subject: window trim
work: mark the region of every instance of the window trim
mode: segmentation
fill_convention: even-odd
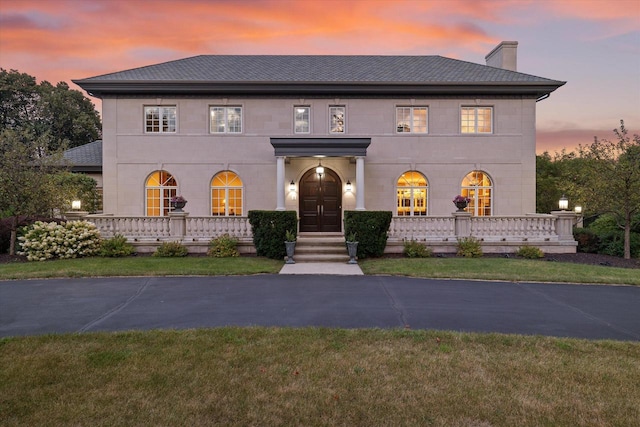
[[[347,110],[346,105],[329,105],[329,116],[328,118],[329,134],[336,135],[345,135],[347,132]],[[342,131],[332,131],[333,121],[333,109],[342,109],[343,115]]]
[[[429,105],[396,105],[395,110],[395,134],[414,134],[425,135],[429,133]],[[424,109],[426,114],[425,127],[425,131],[414,131],[415,118],[414,117],[414,109]],[[409,119],[409,130],[405,131],[398,131],[400,123],[398,113],[400,109],[409,109],[410,118]]]
[[[479,105],[475,106],[469,105],[461,105],[460,108],[459,124],[460,128],[460,133],[463,135],[489,135],[494,134],[494,122],[495,110],[494,106],[490,105]],[[490,121],[490,130],[487,132],[478,132],[478,109],[489,109],[491,114]],[[471,132],[463,132],[463,111],[466,109],[473,109],[474,113],[474,130]]]
[[[178,133],[178,109],[177,105],[143,105],[143,128],[145,134],[151,134],[155,135],[162,134],[174,134]],[[149,109],[159,109],[159,129],[157,132],[152,130],[148,130],[147,118]],[[162,127],[163,119],[165,116],[164,109],[174,109],[175,113],[175,117],[174,130],[163,131],[163,125]]]
[[[311,114],[311,106],[309,105],[294,105],[293,110],[293,128],[294,134],[311,134],[312,125]],[[305,108],[308,112],[308,130],[306,131],[298,131],[296,121],[297,123],[297,116],[298,112],[296,110],[301,108]]]
[[[226,134],[236,135],[244,133],[244,109],[243,105],[221,105],[213,104],[209,106],[209,133],[213,135],[228,135]],[[224,131],[220,132],[214,130],[212,119],[212,111],[214,108],[223,109],[224,113]],[[229,123],[229,111],[236,108],[240,108],[240,130],[237,132],[233,131],[229,131],[230,128]]]

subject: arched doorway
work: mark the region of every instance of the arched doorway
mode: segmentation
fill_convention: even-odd
[[[342,201],[341,192],[342,186],[341,181],[337,174],[330,169],[325,167],[322,175],[317,174],[315,168],[311,169],[304,174],[300,181],[299,189],[300,189],[299,205],[300,227],[301,232],[341,232],[341,205]]]

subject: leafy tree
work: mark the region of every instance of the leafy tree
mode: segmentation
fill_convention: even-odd
[[[100,195],[98,194],[96,181],[92,177],[79,173],[73,173],[66,171],[57,173],[53,177],[54,183],[59,188],[60,196],[63,201],[65,209],[70,207],[73,200],[80,200],[83,210],[90,212],[96,212],[99,206]]]
[[[31,216],[42,216],[51,217],[54,210],[64,208],[63,192],[57,187],[53,177],[55,172],[59,172],[63,163],[61,150],[52,155],[43,156],[39,155],[39,150],[42,145],[42,140],[35,139],[32,134],[22,131],[5,130],[0,133],[0,218],[11,218],[10,254],[14,256],[18,222],[20,217]]]
[[[629,259],[631,255],[630,242],[634,216],[640,211],[640,135],[635,134],[632,139],[628,136],[628,132],[621,119],[619,129],[612,130],[618,140],[612,141],[595,137],[593,143],[587,146],[580,146],[578,150],[584,166],[582,177],[587,185],[583,187],[590,194],[588,199],[591,209],[599,213],[609,213],[614,217],[619,228],[624,229],[624,258]]]
[[[0,68],[0,131],[7,129],[18,131],[26,131],[32,134],[42,145],[43,152],[56,150],[63,147],[71,148],[91,142],[99,138],[101,134],[101,123],[99,115],[90,100],[79,91],[70,89],[66,83],[61,82],[54,86],[45,80],[38,85],[34,77],[14,70],[8,71]]]

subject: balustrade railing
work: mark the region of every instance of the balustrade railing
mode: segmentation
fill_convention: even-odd
[[[394,217],[390,225],[389,236],[395,238],[402,240],[443,240],[451,238],[455,238],[455,221],[454,217]]]
[[[214,238],[226,234],[239,239],[245,238],[249,239],[253,237],[250,224],[247,217],[186,217],[186,224],[185,237],[194,238]]]
[[[512,239],[525,240],[549,240],[553,238],[557,238],[555,227],[556,218],[549,216],[527,216],[523,217],[472,217],[470,225],[471,235],[478,238],[482,238],[486,240],[508,240]]]
[[[90,216],[85,219],[94,223],[103,237],[108,238],[112,237],[117,234],[130,238],[157,238],[170,237],[169,217],[124,217],[102,216]]]

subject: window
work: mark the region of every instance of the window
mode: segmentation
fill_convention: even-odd
[[[346,108],[343,106],[331,106],[329,109],[329,125],[330,133],[337,133],[341,134],[345,133]]]
[[[294,132],[297,133],[310,133],[310,106],[295,106],[294,109],[294,123],[295,121]]]
[[[492,119],[493,107],[462,107],[461,112],[461,132],[474,134],[483,133],[493,133],[492,124]]]
[[[243,216],[243,185],[241,180],[235,172],[227,171],[223,171],[214,176],[211,182],[211,211],[213,216]]]
[[[398,133],[428,133],[428,107],[396,107],[396,128]]]
[[[492,197],[493,193],[492,182],[489,176],[484,171],[474,171],[470,173],[463,179],[461,189],[461,195],[470,199],[471,200],[466,210],[468,212],[475,216],[492,216]]]
[[[397,180],[397,216],[427,216],[427,196],[428,184],[424,175],[416,171],[407,171]]]
[[[145,107],[145,131],[148,133],[176,133],[177,113],[177,108],[174,106],[154,106],[152,107]]]
[[[228,107],[214,106],[210,108],[210,129],[211,133],[242,133],[242,107],[238,106]]]
[[[145,187],[145,192],[146,216],[167,216],[170,210],[170,201],[172,197],[176,196],[177,190],[177,183],[173,176],[165,170],[160,170],[152,173],[147,179]]]

